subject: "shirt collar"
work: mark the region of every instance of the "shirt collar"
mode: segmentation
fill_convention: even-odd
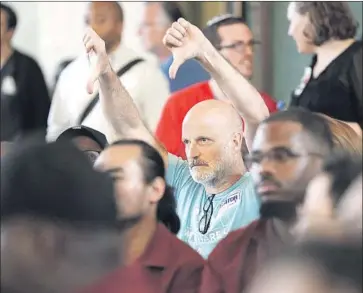
[[[172,249],[172,237],[176,237],[162,224],[159,222],[157,228],[151,240],[144,253],[139,260],[142,265],[149,268],[155,268],[163,270],[169,266],[170,262],[173,258],[172,253],[173,253]]]

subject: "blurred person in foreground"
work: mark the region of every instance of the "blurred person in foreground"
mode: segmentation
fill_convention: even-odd
[[[135,289],[135,283],[143,283],[148,290],[143,292],[174,293],[181,292],[190,293],[197,292],[200,284],[201,275],[204,265],[204,261],[201,256],[186,244],[175,237],[180,227],[180,222],[176,212],[176,205],[172,189],[165,183],[165,170],[163,160],[158,151],[143,141],[133,140],[120,140],[107,147],[96,161],[95,167],[109,174],[113,178],[116,190],[115,195],[118,209],[120,213],[119,221],[123,224],[123,254],[125,267],[117,270],[82,293],[106,293],[119,292],[128,293],[141,292]]]
[[[119,231],[119,215],[114,198],[114,189],[112,179],[107,175],[94,170],[85,156],[70,143],[58,142],[48,145],[28,140],[21,145],[16,144],[1,162],[1,292],[32,293],[71,293],[95,281],[123,264],[122,251],[122,236]]]
[[[348,153],[338,153],[327,158],[325,162],[321,173],[311,180],[307,188],[303,204],[299,209],[298,221],[293,230],[296,239],[301,240],[307,239],[316,236],[323,236],[337,238],[347,238],[353,232],[357,232],[362,225],[359,217],[348,225],[338,217],[339,207],[345,196],[345,193],[362,172],[362,156],[353,156]],[[355,209],[362,209],[362,197],[359,202],[355,202],[356,205]],[[359,235],[362,236],[362,231],[360,231]],[[356,214],[352,208],[352,213]],[[361,196],[363,191],[360,191]]]
[[[250,293],[335,293],[358,293],[362,292],[362,242],[337,242],[325,240],[315,240],[303,244],[286,251],[280,256],[269,262],[256,277],[253,282],[251,288],[243,292]]]
[[[47,120],[50,107],[50,100],[48,90],[41,69],[35,60],[29,56],[22,53],[13,47],[12,41],[17,25],[18,20],[15,12],[11,7],[1,3],[1,24],[0,41],[1,49],[0,53],[1,61],[0,79],[1,99],[1,119],[0,123],[1,127],[1,141],[12,141],[31,132],[43,130],[45,138],[45,132],[47,125]]]
[[[105,45],[98,35],[92,30],[87,31],[84,38],[84,44],[88,53],[94,52],[98,59],[92,65],[89,77],[88,90],[92,93],[94,81],[98,80],[101,88],[101,103],[104,113],[119,136],[142,140],[155,147],[162,155],[166,168],[166,180],[175,190],[174,196],[177,202],[177,211],[181,219],[181,227],[177,237],[184,241],[206,258],[218,242],[231,231],[247,225],[259,217],[260,203],[254,191],[251,176],[246,170],[241,155],[241,149],[243,138],[250,147],[258,124],[268,116],[268,110],[261,96],[251,84],[236,70],[224,58],[203,35],[201,31],[182,18],[180,24],[187,39],[196,38],[203,43],[190,42],[172,50],[174,61],[172,68],[174,77],[178,66],[197,52],[196,47],[202,46],[200,60],[210,71],[219,84],[228,94],[235,108],[230,103],[214,100],[204,101],[194,106],[188,113],[183,125],[183,135],[188,161],[184,161],[167,152],[145,126],[131,97],[110,66],[105,54]],[[240,115],[244,117],[246,128],[243,134]]]
[[[361,137],[363,125],[362,53],[362,40],[355,39],[358,28],[358,22],[355,18],[347,2],[341,1],[294,1],[288,5],[287,17],[290,23],[288,34],[295,40],[299,54],[313,54],[311,65],[306,68],[300,84],[294,91],[292,95],[291,106],[303,107],[311,111],[321,113],[348,123]]]
[[[259,125],[251,150],[245,159],[251,173],[256,191],[261,200],[260,219],[245,227],[231,233],[219,243],[209,256],[203,275],[201,293],[213,293],[220,292],[237,293],[244,292],[255,274],[264,264],[267,259],[283,251],[285,247],[295,242],[293,233],[290,232],[297,220],[297,209],[303,201],[306,186],[312,178],[321,171],[325,157],[329,155],[333,149],[332,135],[328,125],[324,119],[318,115],[303,109],[291,109],[273,114]]]
[[[161,68],[165,76],[169,80],[170,92],[172,93],[190,86],[196,83],[209,80],[210,76],[206,70],[195,60],[189,60],[182,65],[174,79],[170,78],[169,73],[169,69],[173,61],[172,54],[164,45],[162,40],[167,30],[171,24],[183,16],[180,6],[177,2],[144,2],[144,8],[141,25],[139,31],[144,48],[148,51],[156,55],[159,60]]]
[[[155,130],[164,104],[169,96],[168,83],[160,69],[153,63],[143,59],[141,55],[126,46],[122,41],[122,37],[124,26],[124,14],[122,8],[118,2],[89,2],[87,6],[85,21],[86,26],[93,28],[105,42],[107,54],[113,69],[120,74],[123,69],[123,74],[119,77],[131,93],[144,121],[151,131]],[[51,141],[56,139],[62,132],[73,126],[84,125],[104,133],[110,142],[118,139],[102,113],[97,97],[98,91],[97,84],[92,95],[85,90],[90,64],[90,56],[83,54],[66,67],[60,76],[58,84],[53,97],[48,122],[47,139]]]
[[[79,149],[85,154],[93,164],[99,156],[102,151],[107,147],[108,143],[105,135],[97,130],[84,126],[76,126],[68,129],[63,132],[57,139],[57,141],[70,141],[76,145],[78,149]]]
[[[193,50],[188,50],[185,60],[187,62],[198,56],[203,54],[203,47],[198,45],[207,39],[223,57],[245,78],[250,81],[253,74],[253,65],[254,53],[256,46],[260,44],[254,37],[250,29],[242,18],[227,14],[227,15],[217,16],[209,21],[203,31],[204,36],[197,27],[193,26],[193,32],[190,38],[179,38],[171,33],[176,29],[172,26],[167,33],[177,40],[182,41],[183,46],[187,46]],[[209,80],[189,87],[173,94],[168,100],[164,107],[156,132],[156,136],[164,145],[169,152],[184,159],[186,158],[185,148],[182,137],[182,126],[184,119],[188,112],[192,107],[200,102],[207,100],[217,100],[226,102],[230,102],[230,97],[219,85],[213,74]],[[270,113],[277,111],[276,103],[270,96],[265,93],[260,93]],[[241,87],[241,93],[248,94]],[[208,66],[204,67],[209,70]]]

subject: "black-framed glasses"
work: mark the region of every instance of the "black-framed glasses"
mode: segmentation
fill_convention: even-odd
[[[211,219],[213,214],[213,202],[215,195],[216,194],[213,194],[208,197],[203,206],[203,215],[199,222],[199,232],[202,234],[206,234],[208,231],[211,223]]]
[[[249,42],[237,41],[229,45],[221,45],[217,47],[218,50],[227,49],[231,49],[241,53],[245,52],[246,48],[251,48],[252,52],[256,47],[256,46],[261,44],[261,42],[256,40],[252,40]]]
[[[92,163],[96,163],[95,162],[99,156],[100,155],[100,151],[88,150],[86,150],[82,152],[88,157],[88,158]]]
[[[282,147],[277,147],[279,148],[274,148],[264,153],[260,152],[253,152],[245,155],[244,157],[244,161],[247,166],[250,167],[254,164],[260,164],[265,158],[271,161],[282,164],[294,159],[301,157],[308,156],[313,156],[322,158],[324,157],[322,154],[318,153],[311,152],[304,154],[299,154],[294,152],[288,148]]]

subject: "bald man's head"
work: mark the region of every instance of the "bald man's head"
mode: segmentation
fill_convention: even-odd
[[[183,122],[182,131],[182,139],[185,144],[186,152],[190,167],[191,173],[195,181],[206,184],[212,185],[216,184],[231,172],[235,172],[236,168],[243,166],[241,155],[241,148],[243,136],[241,118],[234,108],[228,103],[216,100],[208,100],[196,104],[187,114]],[[240,162],[240,166],[236,166],[236,162]]]

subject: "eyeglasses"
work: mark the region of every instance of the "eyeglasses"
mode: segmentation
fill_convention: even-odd
[[[203,215],[199,222],[199,231],[201,234],[205,234],[208,232],[210,225],[213,212],[213,200],[215,196],[215,194],[213,194],[208,197],[203,206]]]
[[[86,150],[82,152],[87,156],[89,160],[93,163],[96,161],[100,154],[100,152],[98,151],[90,150]]]
[[[271,161],[282,164],[287,162],[287,161],[306,156],[314,156],[322,158],[324,157],[323,155],[319,153],[315,153],[311,152],[306,154],[298,154],[285,147],[280,147],[272,149],[265,153],[259,152],[251,153],[244,156],[244,161],[247,166],[250,167],[254,164],[261,164],[265,157],[266,158]]]
[[[242,41],[238,41],[231,44],[222,46],[223,45],[217,46],[218,51],[219,50],[226,49],[231,49],[236,51],[237,52],[241,53],[245,52],[246,49],[249,48],[253,51],[254,51],[256,46],[261,44],[262,43],[256,40],[252,40],[252,41],[246,43]]]

